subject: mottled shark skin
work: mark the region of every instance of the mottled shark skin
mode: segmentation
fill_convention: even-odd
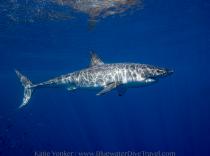
[[[123,63],[105,64],[96,54],[92,52],[91,55],[91,62],[88,68],[77,71],[51,79],[47,81],[40,83],[34,84],[27,78],[18,71],[15,71],[21,82],[24,88],[24,94],[23,101],[20,107],[27,105],[33,93],[34,89],[46,87],[63,87],[70,91],[80,88],[91,89],[95,88],[96,89],[102,89],[97,95],[103,95],[113,90],[117,90],[120,97],[125,93],[128,88],[145,86],[153,83],[158,81],[159,78],[167,76],[173,73],[173,71],[168,69],[156,67],[151,65],[132,63]]]

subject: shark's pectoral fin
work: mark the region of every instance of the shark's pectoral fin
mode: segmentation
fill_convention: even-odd
[[[127,88],[125,86],[121,85],[117,88],[118,94],[118,96],[122,96],[127,92]]]
[[[112,83],[111,83],[105,86],[103,90],[96,94],[99,95],[97,96],[103,95],[112,90],[116,88],[121,84],[114,82]]]

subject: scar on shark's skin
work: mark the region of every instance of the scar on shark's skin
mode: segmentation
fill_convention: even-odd
[[[15,70],[16,73],[22,84],[24,88],[24,95],[22,103],[20,106],[20,108],[27,105],[32,95],[34,90],[37,89],[47,87],[61,87],[65,88],[69,91],[73,91],[79,88],[93,89],[92,88],[100,89],[102,90],[96,94],[99,95],[103,95],[113,90],[117,91],[119,96],[125,94],[128,88],[140,87],[148,85],[158,81],[160,78],[165,77],[172,74],[173,70],[162,68],[156,67],[151,65],[132,63],[120,63],[106,64],[93,52],[91,52],[91,58],[89,67],[85,69],[80,70],[64,75],[57,77],[41,83],[33,84],[26,76],[22,75],[19,71]]]

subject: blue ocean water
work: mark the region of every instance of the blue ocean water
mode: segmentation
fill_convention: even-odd
[[[35,152],[46,151],[91,152],[99,151],[112,152],[125,152],[129,151],[138,152],[144,151],[151,152],[175,152],[177,156],[210,156],[210,96],[209,92],[210,86],[210,72],[209,68],[210,48],[210,0],[176,0],[171,1],[161,0],[145,0],[143,8],[136,11],[129,15],[108,17],[99,21],[93,30],[89,31],[87,25],[87,17],[83,14],[77,13],[77,18],[71,20],[51,21],[42,21],[31,23],[11,23],[4,16],[0,17],[0,144],[0,156],[20,155],[24,156],[35,155]],[[37,90],[34,94],[28,106],[18,110],[23,94],[23,89],[14,72],[16,68],[26,75],[35,83],[47,80],[54,77],[87,67],[90,61],[89,54],[91,50],[97,52],[106,63],[124,62],[137,62],[170,68],[175,71],[172,76],[162,79],[157,83],[151,86],[137,89],[129,89],[125,95],[120,97],[114,92],[101,97],[95,96],[96,92],[82,90],[71,93],[63,89],[57,89],[48,88]]]

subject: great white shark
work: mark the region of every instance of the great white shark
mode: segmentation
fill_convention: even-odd
[[[102,89],[95,95],[103,95],[113,90],[117,90],[119,96],[121,96],[125,93],[128,88],[139,87],[151,84],[158,81],[160,77],[165,77],[172,74],[173,70],[157,67],[150,65],[145,64],[129,63],[120,63],[106,64],[98,57],[96,53],[91,52],[91,59],[89,67],[85,69],[80,70],[64,75],[59,76],[44,82],[33,84],[26,76],[22,75],[19,71],[15,70],[16,73],[21,82],[24,89],[24,95],[22,103],[19,107],[20,108],[27,105],[30,100],[34,90],[45,87],[63,87],[70,91],[75,90],[79,88],[83,88],[90,89],[95,88]]]

